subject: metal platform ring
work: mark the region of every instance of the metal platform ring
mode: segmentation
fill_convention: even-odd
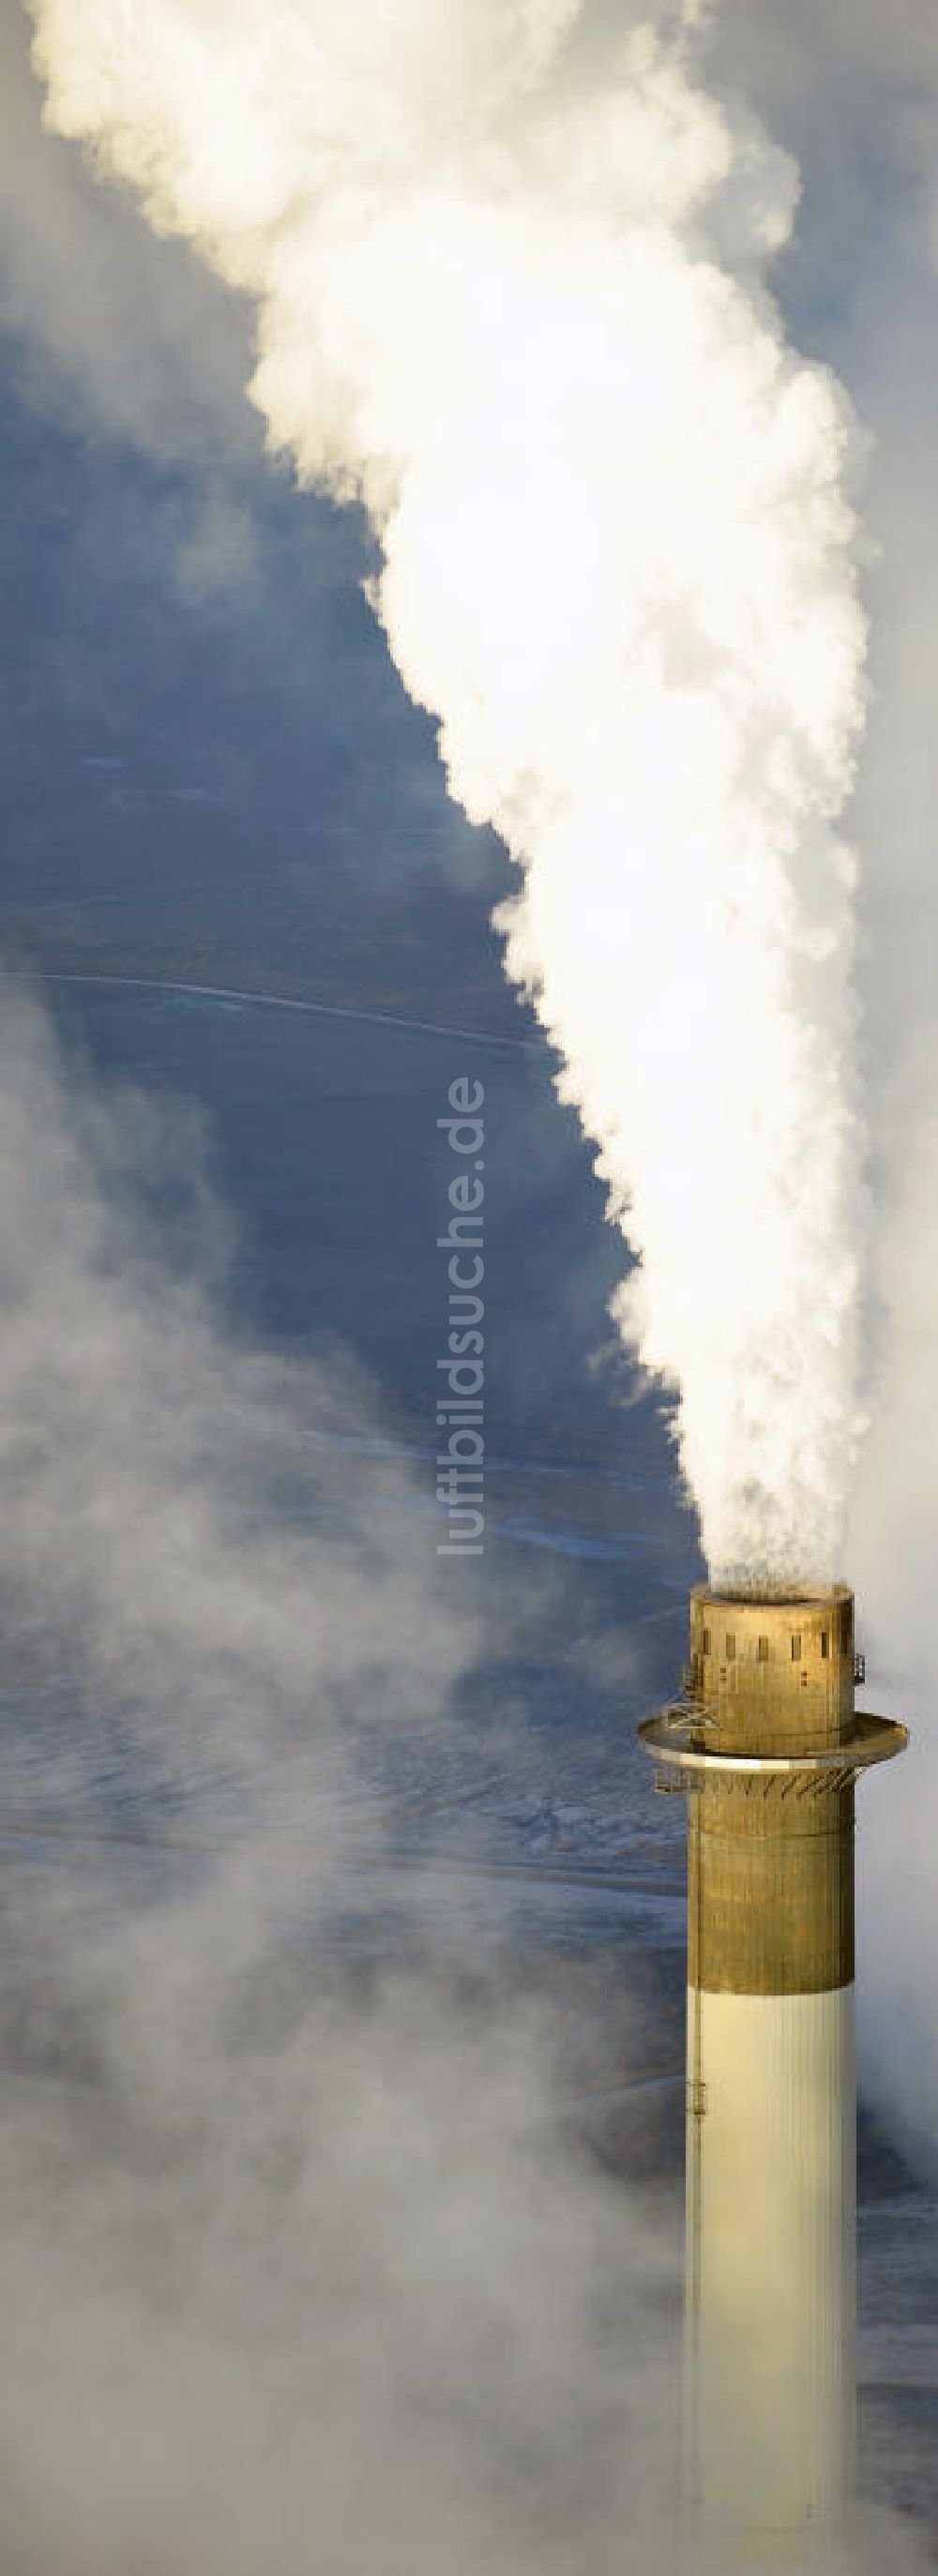
[[[714,1750],[688,1740],[701,1724],[690,1712],[666,1712],[644,1721],[638,1728],[639,1739],[655,1761],[685,1771],[756,1776],[810,1774],[855,1774],[906,1750],[909,1733],[903,1724],[865,1712],[852,1732],[838,1744],[817,1752],[774,1753],[760,1754]]]

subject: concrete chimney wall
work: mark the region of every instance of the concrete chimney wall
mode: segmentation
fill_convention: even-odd
[[[688,2511],[697,2530],[708,2529],[727,2566],[803,2566],[846,2523],[853,2489],[855,2374],[855,2146],[853,1848],[855,1778],[863,1767],[903,1748],[905,1730],[855,1713],[853,1599],[846,1588],[760,1599],[697,1587],[691,1597],[690,1653],[684,1701],[640,1730],[664,1785],[688,1789],[687,2174],[685,2480]]]

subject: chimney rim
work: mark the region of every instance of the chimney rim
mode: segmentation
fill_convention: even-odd
[[[821,1585],[757,1582],[749,1584],[716,1584],[701,1581],[690,1588],[691,1609],[735,1609],[753,1613],[764,1607],[776,1614],[789,1607],[793,1610],[816,1609],[820,1611],[854,1602],[853,1588],[843,1583]]]

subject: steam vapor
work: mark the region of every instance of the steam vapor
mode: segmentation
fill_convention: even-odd
[[[657,2565],[675,2263],[661,2206],[614,2184],[571,2132],[573,2065],[561,2013],[508,1942],[508,1917],[448,1879],[442,1910],[429,1882],[381,1873],[382,1783],[466,1775],[448,1698],[474,1653],[472,1624],[435,1600],[418,1498],[400,1461],[387,1481],[354,1465],[347,1435],[374,1431],[374,1392],[344,1372],[336,1351],[290,1363],[231,1332],[218,1291],[230,1239],[190,1119],[93,1077],[58,1049],[37,1008],[16,998],[0,1020],[0,1187],[8,1218],[0,1260],[0,1596],[4,1611],[0,2072],[0,2266],[6,2365],[0,2377],[0,2563],[11,2576],[287,2576],[315,2564],[335,2576],[418,2576],[444,2565],[458,2576],[608,2576],[628,2523],[642,2569]],[[307,1509],[292,1525],[267,1515],[303,1479]]]
[[[139,193],[155,230],[185,239],[259,311],[254,399],[301,480],[367,506],[381,554],[372,600],[410,692],[436,713],[453,796],[502,830],[523,876],[504,918],[510,970],[534,995],[601,1159],[613,1213],[642,1262],[618,1302],[622,1329],[681,1396],[676,1427],[714,1571],[776,1578],[833,1570],[856,1446],[857,1274],[863,1220],[853,1058],[852,861],[837,837],[863,715],[863,632],[852,571],[855,434],[839,387],[787,351],[763,275],[793,221],[792,165],[701,89],[692,39],[638,30],[597,65],[577,1],[283,0],[30,0],[50,123]],[[11,2470],[0,2526],[11,2569],[294,2567],[316,2531],[349,2576],[369,2560],[498,2570],[667,2564],[665,2539],[635,2525],[654,2434],[644,2401],[673,2275],[637,2212],[623,2263],[623,2209],[557,2147],[540,2030],[508,2006],[482,2044],[428,1977],[385,1983],[372,2011],[320,1992],[251,2001],[290,1905],[265,1884],[268,1837],[301,1796],[331,1816],[350,1706],[425,1712],[472,1646],[432,1628],[410,1553],[333,1484],[328,1550],[239,1536],[243,1467],[295,1471],[297,1378],[279,1363],[222,1349],[202,1295],[167,1279],[114,1219],[126,1156],[106,1113],[83,1106],[79,1153],[44,1052],[15,1032],[25,1088],[4,1065],[1,1153],[12,1201],[4,1301],[15,1313],[0,1390],[8,1495],[0,1577],[29,1647],[61,1629],[108,1735],[146,1747],[146,1776],[209,1775],[247,1766],[256,1849],[138,1921],[119,1875],[25,1864],[9,1909],[29,1969],[74,1928],[67,2015],[77,2058],[52,2115],[62,2049],[44,1986],[5,2040],[3,2276],[15,2349],[4,2416]],[[895,1339],[851,1548],[883,1641],[929,1672],[933,1645],[925,1559],[935,1493],[922,1370],[928,1308],[911,1298],[934,1148],[932,1061],[923,1069],[885,1283]],[[934,1889],[927,1797],[910,1760],[906,1811],[874,1867],[878,1936],[869,1956],[883,2094],[936,2134],[930,1995],[909,1996],[909,1955],[928,1955]],[[930,1015],[928,796],[903,796],[923,987],[883,979],[895,1053]],[[898,451],[908,590],[927,578],[920,523],[931,484]],[[913,2538],[895,2525],[870,2546],[870,2564],[912,2565]],[[349,1621],[357,1536],[367,1558],[371,1622]],[[931,746],[925,612],[909,653]],[[626,2281],[611,2370],[607,2284]],[[22,1743],[23,1791],[44,1746]]]
[[[832,1572],[861,1425],[856,1406],[858,1252],[863,1228],[851,1000],[853,858],[837,836],[863,714],[863,627],[852,560],[854,432],[845,396],[828,373],[789,352],[761,273],[792,228],[792,164],[699,85],[690,36],[636,26],[597,64],[577,0],[358,0],[256,1],[31,0],[49,123],[138,190],[155,229],[184,236],[258,311],[259,354],[250,394],[303,481],[365,505],[381,551],[370,597],[408,691],[435,715],[450,788],[472,819],[497,826],[522,874],[500,917],[510,975],[531,995],[563,1061],[558,1081],[596,1142],[611,1213],[641,1258],[615,1301],[621,1331],[679,1397],[675,1433],[716,1575]]]

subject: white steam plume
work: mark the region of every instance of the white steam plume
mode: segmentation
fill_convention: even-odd
[[[855,1406],[857,1242],[862,1214],[852,1067],[852,860],[836,837],[862,715],[863,628],[850,558],[855,526],[844,486],[854,432],[832,377],[790,355],[758,272],[792,224],[792,165],[697,88],[680,46],[642,26],[597,67],[571,0],[226,0],[31,0],[50,122],[139,190],[155,227],[183,235],[259,308],[260,353],[251,394],[303,479],[366,503],[382,552],[372,598],[408,690],[437,715],[451,790],[474,819],[494,821],[523,870],[523,889],[504,912],[509,971],[530,990],[563,1058],[562,1086],[597,1141],[612,1212],[642,1258],[617,1307],[645,1362],[680,1389],[679,1444],[715,1571],[832,1571],[859,1426]]]

